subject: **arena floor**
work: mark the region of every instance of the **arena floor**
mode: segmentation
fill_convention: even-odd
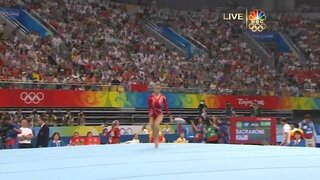
[[[52,179],[56,180],[65,179],[84,179],[88,180],[95,179],[99,180],[128,179],[158,180],[170,179],[174,180],[191,179],[243,179],[247,180],[252,179],[266,180],[287,179],[293,180],[310,179],[318,179],[320,167],[320,149],[316,148],[297,148],[268,146],[222,145],[198,144],[161,144],[159,149],[154,149],[152,144],[122,144],[118,145],[87,146],[71,147],[18,150],[0,150],[0,180],[13,179],[30,179],[34,180],[41,179]]]

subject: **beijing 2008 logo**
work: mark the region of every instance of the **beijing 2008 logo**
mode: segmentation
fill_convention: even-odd
[[[266,28],[266,24],[264,22],[266,18],[265,12],[259,9],[255,9],[253,10],[249,13],[249,17],[248,18],[250,21],[249,25],[249,29],[254,32],[261,32]]]

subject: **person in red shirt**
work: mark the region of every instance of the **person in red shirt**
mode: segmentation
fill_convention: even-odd
[[[84,145],[93,145],[100,144],[100,143],[97,137],[94,137],[92,132],[88,132],[87,135],[87,136],[84,140]]]
[[[161,143],[165,143],[165,138],[161,132],[162,131],[159,131],[158,142]],[[150,143],[154,143],[155,142],[154,139],[152,132],[150,135],[150,141],[149,139]]]
[[[119,141],[120,135],[119,122],[120,121],[116,120],[114,121],[113,121],[111,130],[109,131],[109,135],[111,138],[111,144],[118,144],[121,142]]]
[[[158,139],[159,133],[159,126],[163,119],[163,114],[162,109],[164,109],[171,120],[171,114],[168,109],[168,106],[166,98],[163,94],[160,93],[161,88],[160,83],[156,83],[154,86],[154,92],[150,95],[148,99],[149,115],[149,126],[150,124],[152,129],[154,140],[155,138],[154,145],[155,143],[155,148],[158,148],[159,138]]]
[[[69,145],[73,146],[82,145],[83,143],[83,139],[79,136],[79,132],[74,132],[73,136],[71,137]]]

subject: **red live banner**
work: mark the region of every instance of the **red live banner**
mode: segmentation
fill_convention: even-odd
[[[277,126],[276,118],[270,117],[234,117],[230,119],[230,142],[236,144],[276,144],[276,124]]]
[[[4,89],[0,89],[0,107],[77,107],[81,108],[90,107],[102,107],[125,108],[148,108],[147,99],[151,92],[125,92],[103,91],[84,91],[62,90],[34,90]],[[227,102],[231,103],[236,110],[250,110],[253,102],[258,102],[263,110],[320,110],[320,98],[298,97],[287,97],[265,96],[224,96],[208,94],[167,93],[164,93],[167,98],[168,102],[170,108],[197,108],[199,104],[200,100],[204,100],[205,104],[211,109],[225,109]]]

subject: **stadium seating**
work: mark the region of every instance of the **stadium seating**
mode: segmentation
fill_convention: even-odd
[[[191,11],[173,10],[149,7],[142,7],[135,12],[127,11],[126,5],[107,1],[103,4],[60,0],[56,2],[44,1],[34,1],[23,6],[36,13],[45,21],[55,28],[58,34],[42,39],[34,32],[29,33],[25,41],[18,41],[15,35],[5,38],[0,45],[1,54],[0,59],[0,83],[2,88],[32,88],[90,90],[109,90],[122,91],[126,89],[115,87],[107,88],[115,82],[130,90],[130,84],[138,84],[150,86],[157,81],[163,82],[164,86],[179,89],[191,89],[220,94],[234,94],[281,95],[302,96],[304,92],[311,93],[319,89],[319,42],[318,43],[319,32],[315,29],[319,24],[298,16],[282,18],[278,26],[282,26],[301,50],[307,57],[306,65],[296,63],[290,54],[279,55],[280,60],[283,65],[280,71],[265,64],[261,57],[255,55],[245,42],[238,39],[245,24],[220,21],[216,11]],[[170,24],[176,31],[197,41],[208,48],[208,56],[195,56],[189,59],[173,50],[169,49],[154,37],[143,30],[143,19]],[[19,81],[27,84],[8,83],[8,81]],[[43,83],[48,85],[32,85],[35,83]],[[295,30],[295,24],[300,24],[299,28]],[[312,74],[305,72],[312,70]],[[70,50],[69,54],[64,51]]]

